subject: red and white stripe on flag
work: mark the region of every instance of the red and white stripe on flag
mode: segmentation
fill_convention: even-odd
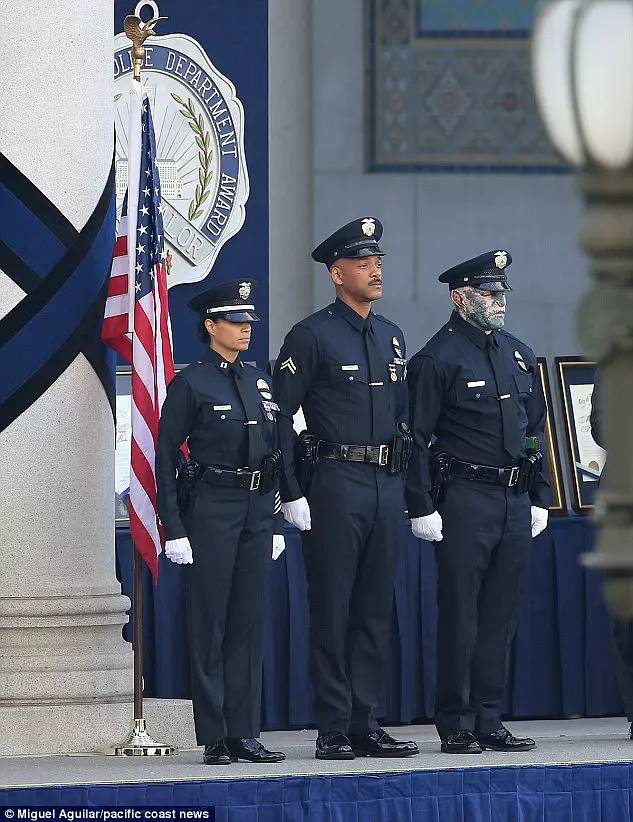
[[[132,370],[132,431],[130,485],[128,505],[132,540],[156,579],[158,570],[158,558],[164,539],[158,516],[155,463],[159,419],[167,388],[174,374],[162,217],[160,206],[160,183],[156,159],[156,149],[149,100],[141,83],[132,80],[128,142],[128,188],[123,212],[118,227],[101,338],[130,363]]]

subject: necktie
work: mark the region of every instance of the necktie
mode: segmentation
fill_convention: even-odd
[[[488,337],[488,353],[496,383],[501,412],[504,448],[511,459],[516,460],[521,454],[521,445],[518,418],[512,398],[514,392],[512,376],[504,363],[501,351],[493,333]]]
[[[244,369],[237,364],[230,364],[229,368],[246,415],[246,425],[248,437],[248,456],[247,463],[248,467],[255,469],[259,467],[259,462],[261,462],[261,455],[258,448],[258,438],[256,430],[257,425],[247,423],[252,422],[259,421],[259,411],[257,404],[248,388],[243,373]]]
[[[385,364],[380,355],[370,317],[363,328],[363,335],[366,351],[369,370],[369,383],[383,383],[383,386],[370,386],[370,396],[372,419],[372,443],[379,444],[377,439],[381,436],[380,413],[380,397],[386,396],[386,389],[384,382],[386,378],[385,371]]]

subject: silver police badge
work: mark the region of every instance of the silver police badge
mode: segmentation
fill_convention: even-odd
[[[375,220],[372,218],[364,218],[361,224],[361,228],[364,234],[369,237],[373,236],[375,229]]]
[[[504,251],[495,251],[495,264],[497,268],[502,269],[506,268],[507,262],[507,253]]]
[[[240,283],[238,292],[240,297],[244,300],[248,299],[251,293],[251,283],[247,282]]]

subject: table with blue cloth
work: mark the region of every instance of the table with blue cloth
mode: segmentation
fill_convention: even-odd
[[[531,583],[511,655],[505,713],[516,718],[595,716],[623,713],[612,661],[609,619],[601,596],[601,581],[598,572],[585,570],[578,559],[593,547],[594,528],[585,517],[551,518],[548,529],[533,541]],[[436,649],[436,571],[433,545],[414,539],[407,522],[402,524],[403,554],[395,588],[390,656],[381,718],[388,724],[430,720],[433,716]],[[308,623],[307,590],[300,536],[296,529],[286,528],[286,551],[271,567],[269,590],[270,598],[264,648],[263,728],[267,730],[302,728],[313,724],[312,699],[308,666]],[[147,571],[143,581],[143,653],[145,696],[168,698],[190,698],[181,568],[160,556],[159,581],[155,588]],[[133,560],[129,530],[119,528],[116,541],[117,569],[124,593],[132,598]],[[132,637],[131,623],[123,631],[127,640]]]

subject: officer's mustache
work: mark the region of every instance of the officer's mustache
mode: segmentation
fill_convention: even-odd
[[[383,283],[382,278],[375,278],[371,280],[370,281],[370,285],[378,284],[382,285]]]

